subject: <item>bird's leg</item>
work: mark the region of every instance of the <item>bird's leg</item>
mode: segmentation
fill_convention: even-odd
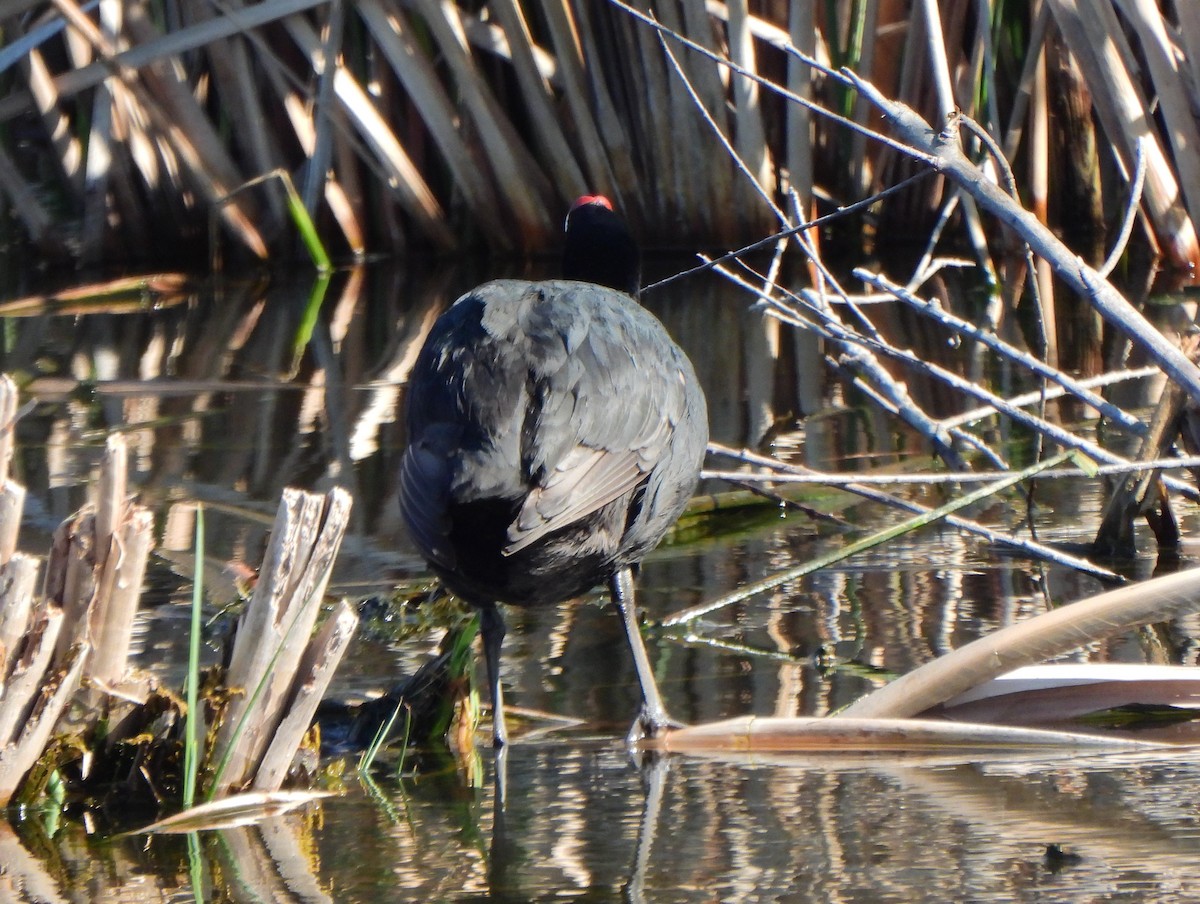
[[[643,698],[642,712],[627,736],[627,743],[631,746],[643,737],[654,737],[667,728],[677,724],[668,716],[661,699],[638,624],[632,569],[627,567],[615,573],[610,580],[610,590],[613,602],[620,613],[634,661]]]
[[[488,684],[492,702],[493,724],[493,745],[497,748],[503,747],[507,742],[502,688],[500,681],[500,663],[502,643],[506,632],[505,622],[494,603],[481,607],[480,621]]]

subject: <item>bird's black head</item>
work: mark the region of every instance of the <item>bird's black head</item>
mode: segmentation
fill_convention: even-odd
[[[564,278],[597,284],[628,293],[635,298],[639,296],[641,270],[640,253],[637,245],[623,220],[614,212],[608,199],[599,195],[587,195],[575,200],[566,219],[566,236],[561,273]]]

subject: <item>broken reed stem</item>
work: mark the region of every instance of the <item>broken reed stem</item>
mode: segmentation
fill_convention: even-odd
[[[292,688],[292,697],[282,704],[286,713],[262,759],[251,786],[256,791],[276,791],[280,789],[303,738],[309,730],[317,708],[358,625],[358,615],[348,602],[342,600],[307,647],[298,668]]]
[[[239,625],[225,683],[243,692],[232,698],[224,714],[209,761],[217,764],[208,800],[253,781],[256,771],[282,723],[288,703],[299,693],[295,678],[307,655],[308,646],[330,571],[347,526],[351,500],[346,492],[337,488],[322,496],[288,488],[283,494],[270,543],[253,596]]]

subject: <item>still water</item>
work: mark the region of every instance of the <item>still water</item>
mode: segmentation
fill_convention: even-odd
[[[582,899],[600,901],[921,901],[1200,900],[1200,763],[1189,748],[1168,755],[962,758],[901,756],[689,757],[634,762],[620,742],[635,710],[637,684],[618,621],[595,594],[550,611],[509,611],[503,678],[513,706],[576,720],[566,729],[540,718],[515,726],[515,742],[500,762],[486,749],[458,760],[430,752],[385,756],[368,779],[348,771],[329,783],[336,796],[254,826],[176,838],[113,834],[145,823],[145,815],[118,812],[12,813],[0,825],[0,898],[25,901],[149,900],[390,901]],[[378,268],[337,275],[308,345],[297,355],[295,339],[312,283],[230,282],[148,309],[43,312],[6,319],[2,369],[20,375],[41,403],[20,425],[18,477],[31,489],[22,547],[41,552],[50,529],[79,505],[106,429],[122,428],[130,439],[134,485],[158,514],[160,548],[139,630],[138,664],[177,687],[185,658],[191,504],[206,504],[214,612],[225,561],[258,562],[279,492],[285,485],[347,487],[355,497],[355,520],[335,573],[335,591],[355,600],[423,583],[426,574],[403,535],[395,500],[395,464],[405,439],[397,415],[403,380],[432,316],[480,277],[467,268],[432,278]],[[686,631],[647,633],[652,659],[669,711],[687,723],[744,715],[824,715],[885,681],[995,628],[1101,590],[1094,579],[1028,562],[947,528],[933,528],[705,616]],[[692,282],[665,288],[647,301],[693,358],[708,396],[713,439],[732,446],[769,444],[793,461],[829,469],[928,467],[930,458],[917,442],[868,414],[858,399],[828,392],[806,341],[772,329],[738,292],[722,284]],[[844,545],[846,537],[900,520],[877,507],[824,497],[812,504],[843,519],[842,527],[771,507],[757,519],[663,548],[644,565],[639,603],[653,621]],[[421,665],[441,636],[434,630],[399,645],[365,632],[353,646],[331,692],[340,699],[363,700]],[[1039,488],[1034,520],[1042,541],[1086,543],[1098,524],[1100,497],[1093,483]],[[1161,630],[1094,644],[1076,659],[1195,663],[1200,621],[1185,618]],[[1013,493],[970,513],[991,526],[1014,530],[1027,519],[1025,498]],[[941,415],[950,401],[913,381],[913,395]],[[969,351],[925,335],[926,347],[964,362]],[[936,486],[905,491],[931,505],[946,497]],[[1130,566],[1142,578],[1154,568],[1149,556]],[[998,370],[993,380],[1013,392],[1013,375]],[[1196,510],[1183,508],[1184,532],[1196,524]]]

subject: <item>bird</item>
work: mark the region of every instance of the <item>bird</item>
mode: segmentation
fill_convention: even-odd
[[[573,203],[566,218],[561,279],[538,281],[495,279],[465,293],[434,322],[407,381],[405,408],[407,441],[400,468],[400,509],[412,541],[446,588],[480,611],[480,630],[492,708],[493,746],[507,744],[500,666],[505,624],[497,604],[525,607],[558,605],[605,583],[623,623],[640,684],[642,703],[626,741],[631,744],[675,725],[664,707],[640,632],[635,597],[634,570],[677,520],[695,490],[708,439],[707,403],[691,362],[657,319],[639,304],[640,251],[627,226],[604,195],[585,195]]]

